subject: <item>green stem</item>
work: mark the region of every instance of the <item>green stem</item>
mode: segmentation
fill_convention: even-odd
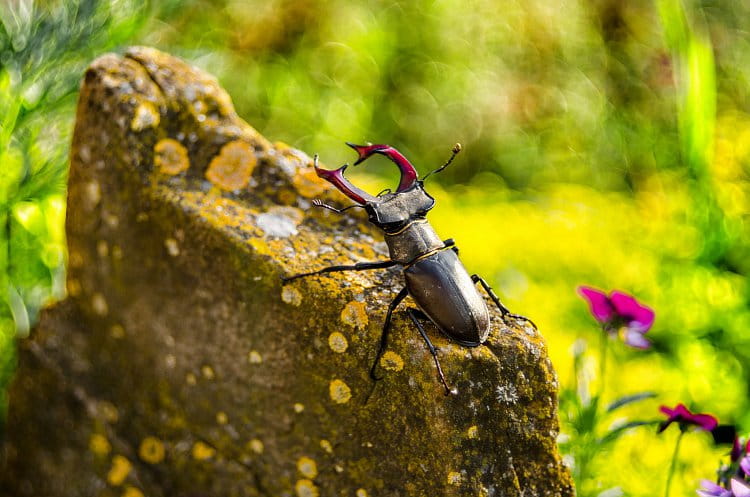
[[[665,492],[665,497],[669,497],[671,485],[676,466],[681,441],[683,436],[685,432],[681,430],[676,442],[672,458],[666,483]]]
[[[605,390],[608,349],[609,336],[608,331],[604,326],[602,330],[600,342],[599,363],[599,377],[600,379],[599,390],[597,398],[601,399]]]

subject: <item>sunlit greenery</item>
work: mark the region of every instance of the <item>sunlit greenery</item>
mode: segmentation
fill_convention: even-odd
[[[397,147],[425,173],[445,161],[455,141],[465,148],[454,164],[429,182],[439,205],[430,215],[440,234],[456,239],[467,266],[489,279],[512,310],[532,317],[545,336],[563,388],[574,388],[573,349],[588,346],[579,366],[596,391],[606,381],[605,402],[635,392],[652,391],[658,395],[617,412],[629,419],[658,419],[658,405],[683,403],[750,431],[750,314],[747,277],[750,272],[747,214],[750,203],[750,36],[746,35],[750,9],[746,2],[681,0],[565,0],[462,0],[398,2],[257,0],[181,0],[152,15],[147,27],[135,35],[145,16],[129,2],[13,1],[0,4],[0,281],[7,290],[0,315],[0,382],[11,369],[13,321],[23,333],[49,297],[60,296],[64,201],[62,189],[75,89],[86,60],[124,41],[148,44],[182,56],[216,75],[233,98],[240,114],[266,136],[318,154],[330,166],[353,159],[343,142],[387,142]],[[586,472],[576,471],[579,495],[590,496],[618,486],[625,496],[661,495],[676,433],[654,434],[654,427],[641,427],[625,435],[610,448],[589,447],[594,456]],[[599,330],[574,288],[580,284],[628,291],[657,310],[650,351],[636,351],[613,341],[607,377],[597,376]],[[691,495],[699,478],[712,478],[723,449],[712,448],[707,434],[685,437],[671,495]],[[353,171],[353,178],[375,191],[393,184],[386,162]],[[574,413],[562,406],[563,446],[573,456],[570,440],[586,441],[570,422]]]

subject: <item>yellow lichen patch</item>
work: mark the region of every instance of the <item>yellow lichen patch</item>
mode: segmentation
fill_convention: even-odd
[[[190,165],[187,149],[179,142],[173,139],[166,138],[159,141],[154,148],[154,163],[161,173],[172,175],[178,174],[188,169]]]
[[[119,324],[113,324],[110,328],[110,335],[112,338],[119,339],[124,337],[125,335],[125,330],[123,326]]]
[[[258,439],[253,439],[248,442],[248,448],[253,452],[257,454],[262,454],[264,450],[264,444]]]
[[[107,439],[107,438],[102,435],[98,434],[93,434],[90,438],[89,445],[89,449],[95,454],[99,456],[106,456],[111,450],[111,445]]]
[[[107,401],[102,401],[97,404],[97,410],[106,421],[110,423],[116,423],[119,419],[119,412],[115,405]]]
[[[252,364],[258,364],[262,363],[262,357],[260,353],[255,350],[251,350],[248,354],[248,361]]]
[[[258,254],[263,255],[270,255],[273,253],[269,246],[263,239],[257,238],[252,238],[248,242]]]
[[[328,440],[324,439],[323,438],[320,442],[320,446],[326,453],[330,454],[333,452],[333,448],[331,444]]]
[[[342,333],[338,332],[334,332],[329,335],[328,342],[330,348],[335,352],[339,353],[343,353],[347,350],[348,346],[348,342],[346,338]]]
[[[350,301],[345,307],[341,313],[341,320],[346,324],[358,328],[363,328],[368,324],[369,320],[366,312],[366,308],[364,302]]]
[[[100,316],[106,316],[108,313],[108,305],[106,299],[101,293],[97,293],[92,296],[91,303],[92,308],[95,313]]]
[[[447,480],[448,484],[457,486],[461,484],[462,480],[462,477],[460,473],[453,471],[448,473]]]
[[[164,242],[165,248],[166,246],[167,251],[170,256],[175,257],[180,254],[180,250],[178,242],[173,238],[167,238]]]
[[[189,374],[186,374],[185,380],[188,385],[195,385],[197,384],[197,380],[196,376],[192,373],[187,373]]]
[[[157,464],[163,461],[165,456],[165,448],[163,443],[159,438],[149,436],[143,439],[139,447],[139,458],[145,462],[152,464]]]
[[[330,382],[329,389],[329,394],[331,399],[338,404],[342,404],[348,402],[351,398],[351,391],[349,387],[346,383],[338,379],[336,379]]]
[[[228,423],[228,417],[226,413],[222,412],[218,412],[216,415],[216,422],[220,425],[224,425]]]
[[[107,480],[111,486],[118,486],[122,484],[129,474],[132,468],[132,465],[128,459],[120,455],[115,455],[112,460],[112,465],[107,476]]]
[[[295,491],[298,497],[319,497],[319,490],[311,480],[307,479],[299,479],[295,485]]]
[[[288,286],[284,286],[281,293],[281,297],[284,302],[291,305],[296,306],[300,306],[302,301],[302,296],[299,291],[294,288]]]
[[[312,459],[308,457],[304,456],[299,458],[297,462],[297,469],[302,476],[311,480],[317,477],[318,471],[316,462]]]
[[[204,365],[201,369],[201,374],[202,372],[203,377],[209,380],[213,380],[215,377],[215,373],[212,367],[208,365]]]
[[[303,412],[305,408],[304,404],[300,403],[295,403],[293,406],[294,411],[299,414]]]
[[[143,492],[139,489],[135,487],[127,486],[122,494],[122,497],[144,497],[144,496]]]
[[[191,451],[192,457],[197,460],[207,460],[211,458],[215,455],[216,451],[214,448],[201,441],[194,442],[194,444]]]
[[[478,427],[475,425],[472,426],[467,429],[467,435],[469,439],[474,439],[478,438]]]
[[[368,494],[366,490],[362,488],[358,488],[355,493],[356,497],[368,497]]]
[[[326,182],[318,177],[314,169],[312,168],[300,170],[292,179],[292,184],[301,196],[309,198],[313,198],[320,195],[326,191],[328,187]]]
[[[251,146],[243,141],[235,140],[224,145],[218,155],[212,159],[206,172],[206,178],[214,184],[223,189],[229,191],[237,190],[246,186],[257,162],[257,159]]]
[[[150,101],[143,102],[136,108],[133,119],[131,121],[130,127],[132,131],[138,132],[148,128],[157,127],[160,121],[160,115],[155,105]]]
[[[400,355],[394,352],[390,351],[386,351],[381,358],[380,363],[381,367],[387,370],[392,371],[402,371],[404,364],[404,362]]]

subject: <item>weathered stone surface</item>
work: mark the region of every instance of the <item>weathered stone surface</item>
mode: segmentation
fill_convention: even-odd
[[[398,312],[389,351],[383,362],[385,379],[374,386],[368,377],[387,303],[402,284],[397,269],[300,280],[282,289],[279,276],[331,264],[384,258],[384,243],[361,219],[310,208],[311,197],[335,195],[314,177],[308,156],[281,144],[271,144],[235,115],[229,98],[210,77],[174,58],[149,49],[134,48],[124,57],[106,55],[94,62],[86,74],[79,105],[72,157],[67,228],[70,246],[69,299],[46,313],[32,339],[22,343],[21,367],[12,391],[5,471],[0,480],[4,495],[27,496],[333,496],[567,496],[573,494],[569,476],[557,455],[556,380],[539,332],[493,315],[494,328],[487,346],[469,350],[443,339],[432,326],[427,329],[440,349],[442,364],[459,395],[444,397],[429,354],[417,333]]]

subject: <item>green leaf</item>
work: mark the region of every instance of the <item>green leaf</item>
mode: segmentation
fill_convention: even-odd
[[[612,429],[608,432],[598,441],[600,445],[606,445],[612,443],[617,440],[629,430],[641,426],[657,425],[660,421],[631,421]]]
[[[608,405],[607,412],[612,412],[624,406],[643,400],[656,397],[658,395],[653,392],[642,392],[621,397]]]

